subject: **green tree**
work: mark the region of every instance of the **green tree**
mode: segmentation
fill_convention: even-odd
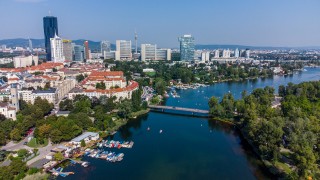
[[[63,154],[61,152],[57,152],[59,153],[54,154],[54,159],[58,161],[62,161],[64,158]]]
[[[81,147],[85,147],[86,145],[85,141],[83,140],[81,140]]]

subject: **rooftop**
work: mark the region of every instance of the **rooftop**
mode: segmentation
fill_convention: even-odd
[[[98,133],[90,132],[86,132],[81,135],[71,140],[73,142],[79,142],[84,139],[90,136],[93,137],[98,135]]]

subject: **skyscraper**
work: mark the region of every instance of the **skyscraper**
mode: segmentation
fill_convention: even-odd
[[[54,62],[64,62],[65,60],[65,58],[63,54],[63,43],[61,38],[56,35],[55,34],[54,38],[50,38],[51,50],[51,60]]]
[[[108,41],[101,41],[101,45],[100,43],[101,47],[101,53],[103,57],[105,52],[110,52],[111,50],[111,43]]]
[[[65,58],[65,60],[70,61],[72,61],[73,57],[73,53],[72,55],[73,51],[72,42],[71,40],[64,39],[63,42],[63,55]]]
[[[132,58],[132,50],[131,41],[121,40],[117,40],[116,43],[116,54],[115,56],[116,60],[131,60]]]
[[[88,60],[90,59],[90,53],[89,46],[89,42],[88,41],[84,41],[85,55],[85,59]]]
[[[195,50],[194,37],[193,37],[190,35],[185,35],[179,38],[180,44],[180,55],[181,53],[180,60],[183,61],[190,61],[194,60],[194,54]]]
[[[31,39],[29,37],[29,50],[32,54],[33,52],[33,48]]]
[[[57,17],[49,16],[47,16],[43,18],[43,25],[44,29],[45,43],[46,57],[47,61],[51,61],[51,49],[50,38],[54,38],[54,36],[59,34],[58,31],[58,26]]]
[[[235,52],[234,55],[235,53],[235,58],[239,58],[240,57],[240,53],[238,49],[239,48],[236,48]]]
[[[74,50],[73,48],[74,54],[74,61],[77,61],[82,62],[84,59],[84,47],[80,45],[75,45],[73,46]]]

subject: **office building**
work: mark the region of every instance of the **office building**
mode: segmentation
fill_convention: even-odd
[[[250,50],[248,49],[246,49],[245,54],[245,58],[249,59],[250,57]]]
[[[73,45],[73,58],[74,56],[73,60],[75,61],[82,62],[84,59],[84,47],[80,45]]]
[[[190,35],[185,35],[179,38],[180,44],[180,60],[183,61],[190,61],[194,60],[194,54],[195,50],[194,37],[193,37]]]
[[[171,49],[157,49],[156,52],[156,60],[166,60],[170,61],[171,59]]]
[[[73,51],[72,42],[73,41],[69,40],[64,39],[63,42],[63,56],[64,56],[66,61],[72,61],[73,59]]]
[[[156,60],[156,57],[157,45],[153,44],[141,44],[141,61],[152,60]]]
[[[33,47],[31,39],[29,37],[29,50],[32,54],[33,52]]]
[[[51,61],[56,62],[54,63],[59,62],[64,62],[65,60],[65,58],[63,54],[63,44],[62,40],[59,36],[55,35],[54,38],[50,38],[51,50]]]
[[[117,40],[116,43],[116,50],[115,59],[118,60],[131,60],[132,58],[132,50],[131,41],[121,40]]]
[[[51,56],[52,58],[51,52],[51,48],[50,39],[53,38],[54,38],[54,36],[59,34],[58,31],[58,26],[57,17],[49,16],[47,16],[43,18],[44,36],[45,43],[46,57],[47,61],[51,61]]]
[[[89,42],[88,41],[84,41],[84,57],[86,60],[90,59],[90,55]]]
[[[101,49],[101,54],[104,55],[104,52],[110,52],[111,50],[111,43],[108,41],[101,41],[101,45],[100,43]]]

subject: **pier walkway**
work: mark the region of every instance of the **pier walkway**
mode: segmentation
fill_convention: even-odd
[[[165,106],[153,105],[149,105],[149,108],[152,110],[159,111],[157,112],[170,113],[174,113],[176,111],[191,113],[192,116],[198,115],[198,114],[200,115],[209,117],[209,112],[208,110],[204,110],[191,108],[178,107],[172,106]],[[170,112],[169,112],[164,110],[170,110]],[[187,114],[182,114],[185,115],[189,115]]]

